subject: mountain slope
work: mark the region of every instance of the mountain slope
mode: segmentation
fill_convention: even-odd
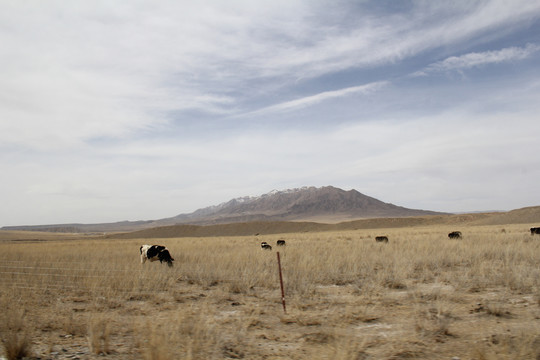
[[[484,219],[480,219],[474,223],[477,225],[488,225],[511,224],[519,224],[540,223],[540,206],[534,206],[518,209],[513,210],[506,212],[502,212],[496,213],[492,216],[488,217]]]
[[[328,223],[334,223],[359,219],[373,218],[404,217],[444,214],[438,212],[410,209],[383,202],[354,190],[347,191],[330,186],[320,188],[308,187],[278,191],[274,190],[261,196],[236,198],[221,204],[197,210],[188,214],[182,214],[169,218],[156,220],[99,224],[66,224],[31,226],[13,226],[1,228],[5,230],[26,230],[56,232],[102,232],[133,231],[157,227],[181,224],[204,225],[260,221],[306,221]]]
[[[516,216],[524,213],[531,215],[526,219],[530,224],[537,222],[540,226],[540,207],[514,210],[506,213],[485,213],[432,215],[426,216],[373,218],[342,222],[334,224],[299,221],[260,221],[207,225],[175,225],[159,227],[127,233],[107,235],[108,238],[115,238],[129,239],[142,238],[146,239],[157,238],[204,237],[247,236],[334,231],[351,231],[363,229],[385,229],[413,227],[438,226],[449,231],[459,229],[463,226],[475,226],[481,224],[497,225],[522,224],[524,219]],[[528,233],[528,226],[523,226],[522,230]]]
[[[431,215],[442,214],[431,211],[410,209],[383,202],[354,190],[347,191],[330,186],[320,188],[310,187],[280,191],[273,191],[258,197],[246,197],[235,199],[219,205],[198,210],[190,214],[183,214],[167,219],[160,220],[160,224],[214,224],[232,222],[240,222],[261,220],[270,221],[294,221],[320,219],[331,219],[340,221],[363,218],[386,217],[401,217]]]

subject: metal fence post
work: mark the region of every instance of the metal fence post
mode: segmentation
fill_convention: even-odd
[[[278,251],[277,253],[277,258],[278,262],[279,274],[281,290],[282,301],[283,309],[285,314],[287,313],[286,308],[285,297],[284,290],[282,273],[280,257],[280,253]]]

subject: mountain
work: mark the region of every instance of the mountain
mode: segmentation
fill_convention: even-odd
[[[201,209],[189,214],[181,214],[171,218],[159,220],[162,225],[183,224],[197,224],[202,225],[254,221],[307,221],[336,222],[364,218],[387,217],[406,217],[443,214],[432,211],[410,209],[383,202],[354,190],[347,191],[330,186],[320,188],[306,187],[279,191],[275,190],[263,195],[255,197],[244,197],[233,199],[225,203]]]
[[[57,233],[93,233],[116,232],[126,232],[143,229],[146,229],[158,226],[155,221],[150,220],[148,221],[125,221],[110,223],[87,224],[77,223],[61,224],[39,225],[3,226],[0,230],[37,231]]]
[[[26,230],[66,232],[99,232],[132,231],[146,229],[155,227],[181,224],[204,225],[259,221],[305,221],[331,223],[370,218],[406,217],[444,214],[439,212],[411,209],[380,201],[354,190],[347,191],[330,186],[320,188],[307,187],[270,192],[256,197],[240,197],[221,204],[200,209],[188,214],[182,214],[169,218],[155,220],[131,222],[127,221],[103,224],[66,224],[35,226],[17,226],[3,227],[2,230]]]

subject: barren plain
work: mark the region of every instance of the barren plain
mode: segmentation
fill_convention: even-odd
[[[0,231],[0,307],[0,334],[5,358],[77,359],[328,359],[540,359],[540,235],[531,235],[528,228],[537,224],[507,224],[500,221],[488,225],[444,224],[423,226],[381,227],[374,229],[319,231],[233,236],[138,238],[87,236],[76,234],[50,234]],[[140,264],[139,246],[146,243],[166,245],[175,259],[173,269],[159,263]],[[287,313],[282,306],[276,251],[281,257]],[[458,240],[448,239],[447,233],[459,229],[464,237]],[[266,241],[274,247],[272,251],[261,251],[260,241]],[[375,243],[377,235],[388,235],[389,243]],[[277,239],[286,239],[286,247],[276,247]]]

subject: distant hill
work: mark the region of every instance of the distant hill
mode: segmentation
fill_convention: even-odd
[[[65,224],[43,225],[13,226],[3,227],[2,230],[17,230],[79,233],[98,232],[121,232],[141,230],[156,227],[181,224],[204,225],[259,221],[306,221],[335,223],[350,220],[366,218],[387,217],[405,217],[443,214],[432,211],[410,209],[383,202],[354,190],[347,191],[330,186],[319,188],[311,187],[283,190],[274,190],[261,196],[236,198],[221,204],[200,209],[188,214],[181,214],[173,217],[156,220],[94,224]]]
[[[0,228],[0,230],[19,231],[32,231],[41,232],[64,233],[97,233],[120,232],[134,231],[159,226],[155,221],[120,221],[122,222],[91,224],[81,224],[77,223],[63,224],[37,225],[7,226]]]
[[[526,231],[530,225],[540,226],[540,206],[513,210],[508,212],[500,212],[436,215],[408,217],[372,218],[334,223],[326,223],[302,221],[259,221],[206,225],[195,225],[185,224],[153,227],[135,231],[118,232],[106,235],[106,238],[117,239],[121,238],[128,239],[175,238],[185,237],[244,236],[331,231],[346,231],[364,229],[383,229],[424,226],[446,226],[450,230],[460,226],[495,225],[523,224]],[[50,232],[24,231],[10,231],[3,229],[0,233],[0,240],[23,241],[43,241],[49,239],[90,237],[97,238],[97,233],[80,235],[72,234],[54,234]],[[104,238],[100,234],[99,238]]]
[[[112,238],[138,239],[165,238],[196,237],[231,236],[245,236],[332,231],[350,231],[362,229],[384,229],[423,226],[446,226],[450,230],[460,226],[524,224],[540,223],[540,206],[515,210],[508,212],[436,215],[408,217],[373,218],[342,222],[334,224],[298,221],[260,221],[207,225],[176,225],[159,227],[121,234],[113,234],[106,236]]]
[[[307,187],[284,190],[274,190],[261,196],[236,198],[221,204],[200,209],[188,214],[181,214],[173,217],[156,220],[140,221],[125,221],[113,223],[95,224],[69,224],[17,226],[2,227],[2,230],[22,230],[73,233],[94,233],[129,232],[175,225],[206,225],[233,224],[255,222],[272,222],[276,223],[291,222],[334,224],[363,219],[375,219],[371,222],[375,224],[382,221],[377,219],[393,218],[393,223],[403,223],[402,218],[451,215],[443,213],[425,210],[411,209],[384,202],[354,190],[347,191],[331,186],[317,188],[313,187]],[[477,222],[505,222],[503,216],[511,217],[511,222],[519,221],[532,222],[540,220],[533,207],[528,210],[505,213],[497,213],[500,219],[493,219],[489,216],[473,216]],[[469,217],[474,215],[459,215]]]
[[[491,225],[514,224],[528,224],[537,222],[540,227],[540,206],[535,206],[533,207],[527,207],[506,212],[501,212],[493,213],[493,215],[486,218],[480,219],[472,223],[475,225]]]
[[[411,209],[383,202],[354,190],[347,191],[330,186],[320,188],[306,187],[279,191],[275,190],[261,196],[237,198],[222,204],[201,209],[189,214],[182,214],[171,218],[159,220],[159,224],[197,224],[201,225],[231,223],[255,221],[307,221],[334,222],[365,218],[390,217],[402,217],[432,215],[443,214],[439,212]]]

